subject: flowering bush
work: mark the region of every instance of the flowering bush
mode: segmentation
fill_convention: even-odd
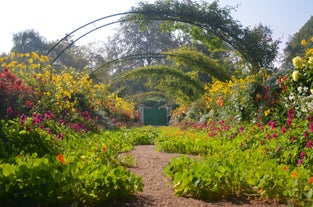
[[[31,111],[43,114],[47,111],[51,111],[55,117],[74,124],[79,125],[84,121],[89,121],[88,129],[96,128],[101,125],[106,126],[130,126],[139,122],[138,113],[135,109],[135,105],[127,102],[113,94],[109,93],[105,84],[94,84],[90,76],[82,71],[78,72],[71,68],[63,68],[62,72],[50,66],[48,57],[44,56],[40,56],[33,52],[32,53],[20,54],[11,53],[10,57],[6,56],[0,58],[0,62],[3,67],[9,67],[11,71],[17,74],[14,77],[20,76],[18,83],[21,81],[31,88],[31,95],[32,99],[23,101],[19,100],[13,101],[16,105],[31,109]],[[3,107],[2,111],[11,113],[12,106],[8,102],[7,107]],[[14,94],[20,99],[22,98],[21,94],[12,93],[7,94],[13,99]],[[25,89],[19,88],[24,93],[26,93]],[[10,77],[4,72],[5,77]]]
[[[33,89],[33,88],[24,83],[22,79],[18,77],[7,68],[5,68],[0,74],[0,103],[1,101],[0,110],[0,119],[5,117],[12,118],[17,117],[24,113],[28,113],[32,109],[34,105],[34,101],[36,101],[36,94]]]
[[[289,74],[285,80],[286,92],[282,94],[281,102],[283,107],[287,109],[284,110],[287,111],[290,109],[295,109],[297,117],[301,117],[310,115],[313,111],[313,48],[307,48],[306,53],[303,57],[298,56],[293,58],[292,63],[293,61],[294,70]],[[302,45],[307,47],[308,43],[307,40],[302,40]],[[313,38],[311,38],[311,42],[313,43]]]

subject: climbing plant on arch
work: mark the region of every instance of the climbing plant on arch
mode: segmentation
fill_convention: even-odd
[[[133,9],[133,13],[126,16],[125,18],[136,22],[144,27],[148,22],[158,20],[169,21],[174,24],[179,23],[187,23],[201,29],[203,33],[207,33],[211,37],[217,37],[231,46],[240,53],[241,56],[250,64],[252,73],[256,73],[261,68],[270,66],[277,54],[279,41],[273,41],[271,37],[271,33],[270,29],[261,25],[252,29],[247,27],[245,28],[232,18],[229,8],[223,8],[219,7],[218,2],[209,3],[203,2],[200,4],[189,1],[182,2],[175,0],[167,0],[169,1],[159,0],[152,4],[143,2],[138,5],[138,7]]]

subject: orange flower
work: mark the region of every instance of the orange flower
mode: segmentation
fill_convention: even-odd
[[[57,157],[57,158],[59,161],[60,162],[65,165],[66,163],[63,155],[61,154],[60,153]]]
[[[102,151],[104,152],[108,151],[107,150],[106,146],[102,146]]]
[[[289,168],[285,165],[285,166],[282,167],[282,170],[285,171]]]
[[[294,171],[291,176],[292,178],[296,178],[298,176],[298,172],[296,171]]]
[[[313,176],[311,176],[308,181],[308,184],[312,184],[313,182]]]

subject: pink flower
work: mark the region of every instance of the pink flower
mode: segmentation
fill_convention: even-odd
[[[275,152],[278,153],[280,150],[281,152],[281,147],[280,146],[276,148]]]
[[[295,114],[295,110],[294,109],[290,109],[288,112],[288,115],[289,119],[293,119]]]
[[[312,132],[313,134],[313,122],[311,122],[310,127],[310,132]]]
[[[20,125],[23,127],[27,118],[28,117],[24,114],[23,113],[20,119]]]
[[[6,110],[8,115],[10,115],[14,112],[13,111],[12,107],[8,107],[7,110]]]
[[[301,160],[305,158],[305,151],[301,151],[300,154],[300,156]]]
[[[292,126],[291,125],[292,120],[289,118],[288,117],[287,124],[288,126]]]
[[[291,136],[291,141],[294,142],[295,141],[295,137],[293,136]]]
[[[298,165],[301,165],[303,161],[304,160],[300,159],[298,161]]]
[[[304,131],[304,137],[306,138],[310,137],[309,136],[307,131]]]
[[[284,134],[286,131],[285,125],[284,127],[283,125],[281,130],[282,134]]]
[[[277,138],[278,136],[276,132],[275,131],[272,135],[272,138]]]
[[[58,140],[62,140],[63,138],[63,134],[61,133],[59,134],[58,135]]]
[[[51,111],[47,111],[45,114],[45,119],[49,120],[50,119],[54,119],[55,116],[54,115]]]
[[[306,145],[307,148],[312,149],[312,142],[309,138]]]
[[[268,124],[272,130],[275,129],[275,122],[271,121],[268,123]]]

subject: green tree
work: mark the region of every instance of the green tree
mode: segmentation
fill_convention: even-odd
[[[284,51],[283,69],[291,69],[293,68],[292,63],[292,58],[301,55],[305,54],[305,48],[301,45],[301,41],[304,39],[308,41],[312,38],[313,34],[313,16],[311,16],[311,17],[301,28],[298,32],[294,34],[286,44]]]
[[[36,52],[40,54],[44,54],[45,53],[47,49],[47,45],[46,41],[44,37],[40,36],[40,34],[34,30],[28,30],[14,34],[13,35],[13,47],[11,50],[12,52],[19,53],[23,53]]]
[[[217,1],[215,1],[211,4],[204,2],[200,4],[188,1],[181,2],[176,0],[158,0],[154,4],[144,3],[140,3],[138,7],[134,9],[135,14],[125,17],[129,20],[133,20],[143,27],[149,22],[157,20],[169,21],[181,23],[185,23],[196,26],[201,32],[201,34],[207,34],[210,39],[216,37],[228,44],[236,50],[238,51],[242,58],[248,62],[252,73],[257,73],[260,68],[265,67],[270,67],[277,54],[279,41],[278,40],[274,41],[271,36],[271,30],[267,27],[261,25],[254,28],[244,28],[239,23],[230,16],[230,8],[220,8]],[[203,42],[207,42],[208,38],[202,38]]]

